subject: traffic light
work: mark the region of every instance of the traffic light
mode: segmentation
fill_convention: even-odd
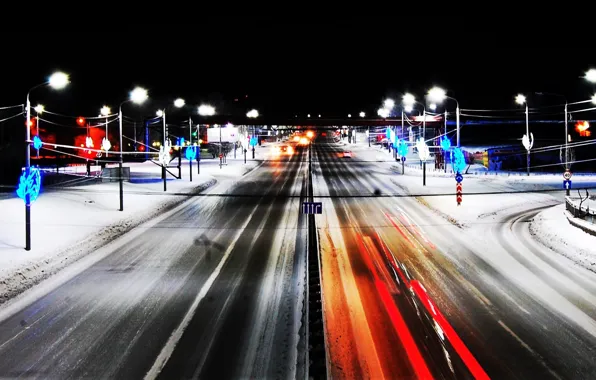
[[[461,182],[457,182],[456,187],[456,198],[458,206],[461,205],[462,199],[463,197],[462,184]]]
[[[78,117],[76,120],[77,124],[80,126],[85,126],[86,121],[85,118],[81,117]]]

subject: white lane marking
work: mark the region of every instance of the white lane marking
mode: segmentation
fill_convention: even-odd
[[[203,285],[189,309],[180,324],[172,334],[164,346],[153,365],[146,375],[144,379],[155,379],[159,374],[172,354],[176,346],[192,319],[200,303],[204,298],[219,275],[223,267],[227,261],[237,242],[244,232],[256,212],[259,208],[255,207],[235,236],[232,242],[224,254],[218,265]]]

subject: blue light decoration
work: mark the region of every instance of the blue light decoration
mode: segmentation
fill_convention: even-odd
[[[42,146],[43,144],[39,136],[34,136],[33,141],[33,145],[36,150],[39,150]]]
[[[20,177],[18,187],[16,192],[18,197],[22,199],[27,203],[27,201],[34,202],[37,198],[40,192],[41,186],[41,173],[38,167],[31,167],[24,170],[23,171]]]
[[[176,145],[179,146],[183,146],[185,142],[185,138],[183,137],[179,137],[181,138],[177,138],[177,140]]]
[[[197,150],[198,150],[196,146],[190,146],[186,148],[186,150],[185,154],[187,159],[191,161],[195,159],[197,155]]]
[[[405,157],[408,153],[409,149],[408,145],[406,141],[402,139],[399,139],[397,144],[398,148],[398,154],[403,157]]]
[[[445,136],[442,139],[441,137],[440,144],[441,148],[445,151],[447,151],[450,149],[451,145],[451,143],[449,139]]]
[[[251,136],[250,139],[249,145],[254,147],[255,146],[258,144],[258,140],[256,136]]]
[[[451,156],[452,166],[455,173],[460,173],[465,169],[466,165],[465,158],[463,153],[460,148],[455,147],[451,152]]]
[[[386,129],[386,138],[389,140],[391,140],[391,129],[392,128],[388,127]]]

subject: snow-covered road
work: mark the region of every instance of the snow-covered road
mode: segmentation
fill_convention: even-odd
[[[531,191],[552,188],[555,182],[532,179],[465,178],[463,206],[456,206],[455,196],[433,196],[455,192],[453,178],[429,178],[424,188],[420,177],[396,174],[389,164],[381,164],[357,148],[353,159],[335,159],[341,149],[333,145],[317,147],[318,160],[316,169],[315,198],[325,203],[324,213],[316,218],[321,240],[324,300],[330,369],[332,377],[377,377],[422,376],[427,370],[437,377],[446,376],[482,378],[486,374],[493,378],[589,378],[596,368],[592,359],[596,345],[596,275],[536,242],[528,231],[528,221],[541,210],[560,203],[563,194],[535,193]],[[402,283],[421,284],[426,291],[413,297]],[[466,191],[490,194],[466,195]],[[414,337],[415,346],[407,339]]]

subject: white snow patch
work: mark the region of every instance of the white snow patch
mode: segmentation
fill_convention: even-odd
[[[570,224],[565,214],[565,205],[563,204],[544,210],[534,217],[533,221],[530,225],[530,231],[534,237],[546,246],[570,259],[581,266],[589,270],[596,272],[596,237]]]

